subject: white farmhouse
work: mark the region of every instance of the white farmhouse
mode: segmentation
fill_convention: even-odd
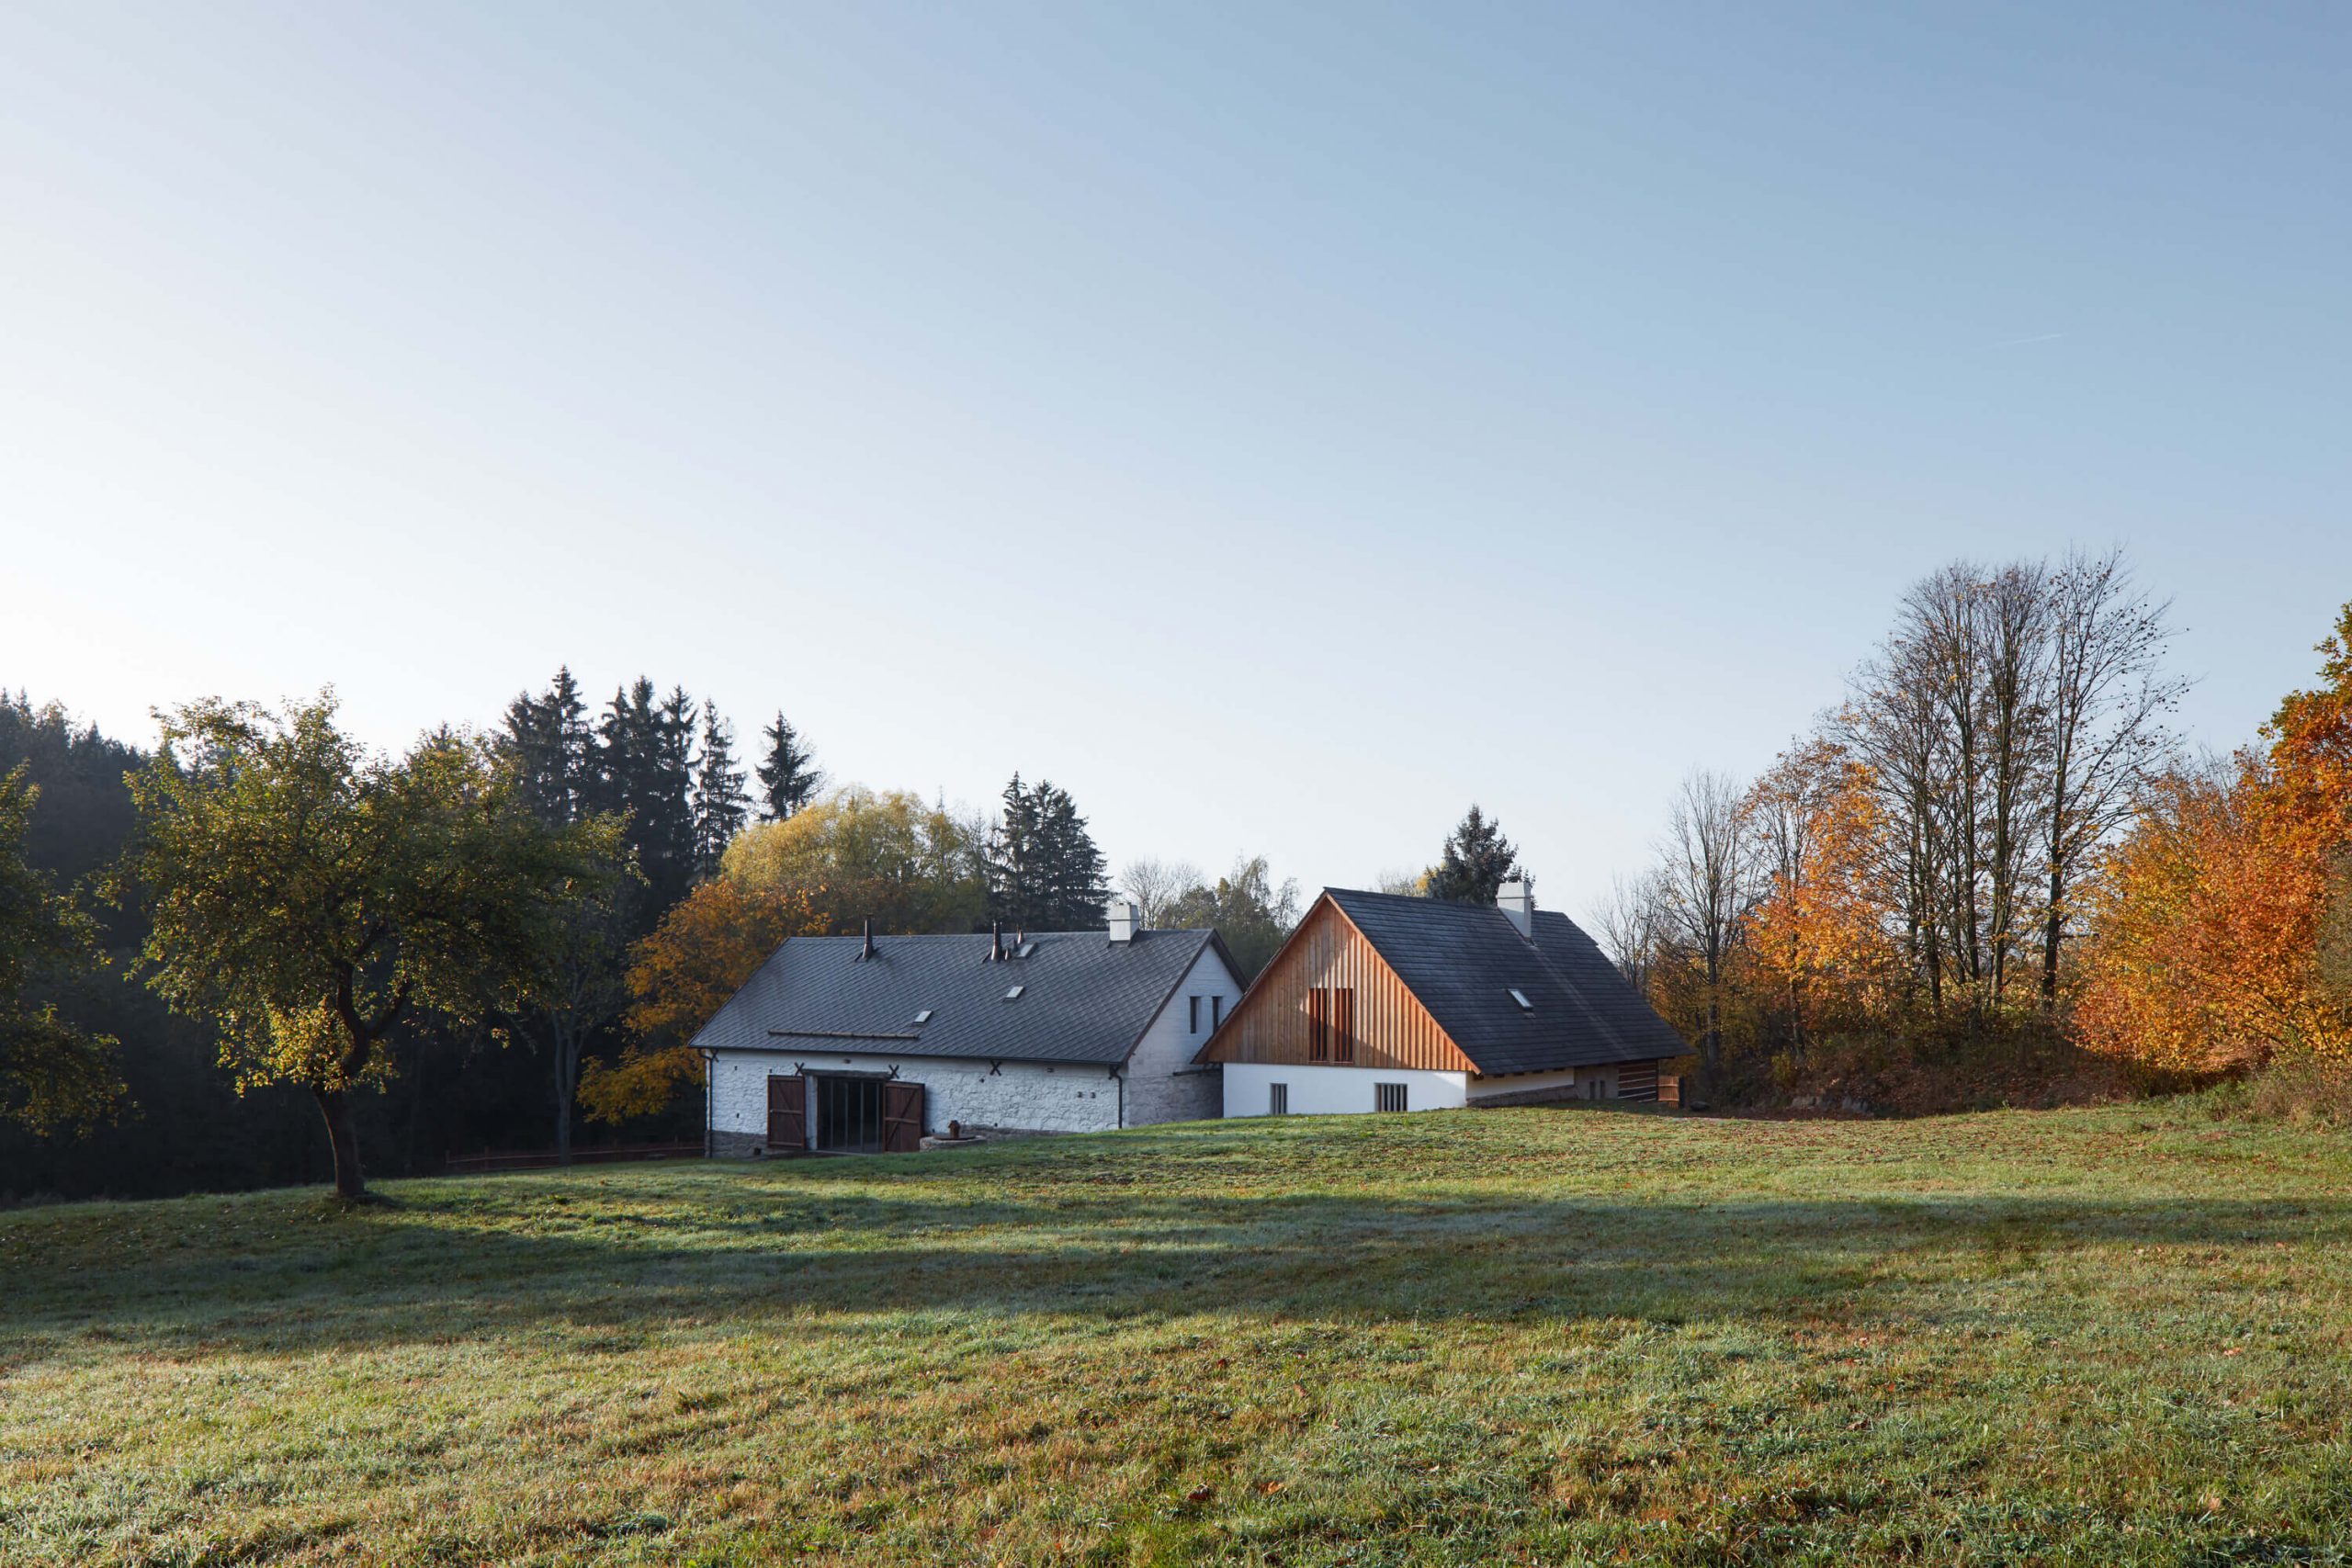
[[[1223,942],[1213,931],[1144,931],[1135,904],[1113,900],[1106,930],[999,935],[796,938],[786,942],[695,1038],[709,1065],[708,1143],[713,1155],[899,1152],[954,1124],[967,1134],[1089,1132],[1218,1116],[1220,1069],[1193,1061],[1244,989]]]

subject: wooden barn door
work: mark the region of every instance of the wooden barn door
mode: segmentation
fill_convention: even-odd
[[[924,1107],[924,1088],[922,1084],[892,1080],[883,1085],[883,1151],[887,1153],[916,1152],[923,1133]]]
[[[768,1079],[768,1123],[767,1145],[772,1152],[805,1150],[808,1145],[807,1124],[807,1080],[800,1075],[772,1075]]]

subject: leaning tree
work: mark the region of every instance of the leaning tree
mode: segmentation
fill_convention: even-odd
[[[149,983],[174,1009],[214,1021],[240,1089],[277,1081],[301,1086],[317,1100],[332,1143],[336,1194],[346,1201],[365,1195],[351,1097],[389,1071],[387,1043],[400,1028],[429,1021],[464,1029],[513,1015],[537,1001],[560,966],[571,907],[616,864],[620,823],[616,817],[554,825],[529,809],[514,774],[483,741],[440,730],[397,760],[373,753],[339,729],[330,692],[283,712],[207,700],[164,716],[164,749],[131,782],[141,824],[121,868],[121,887],[149,901],[153,925],[141,956]]]

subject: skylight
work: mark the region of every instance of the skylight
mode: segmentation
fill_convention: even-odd
[[[1533,1010],[1532,1002],[1522,991],[1515,987],[1510,987],[1507,992],[1522,1010],[1532,1012]]]
[[[1033,956],[1038,945],[1034,942],[1027,942],[1021,944],[1014,954],[1015,957],[1023,959]]]
[[[913,1024],[918,1026],[927,1023],[933,1015],[933,1010],[924,1009],[917,1012],[912,1021]]]
[[[1005,992],[1003,999],[1008,1001],[1017,999],[1023,993],[1025,987],[1022,985],[1017,984],[1012,986]]]

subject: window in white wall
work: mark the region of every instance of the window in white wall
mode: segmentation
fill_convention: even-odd
[[[1189,998],[1189,1021],[1188,1029],[1190,1032],[1197,1033],[1200,1030],[1201,997],[1195,995]]]
[[[1221,995],[1213,995],[1210,998],[1210,1010],[1211,1015],[1210,1025],[1212,1032],[1221,1026],[1221,1013],[1223,998]]]
[[[1401,1112],[1408,1110],[1408,1085],[1400,1083],[1384,1083],[1375,1085],[1376,1096],[1376,1111],[1382,1112]]]
[[[1275,1082],[1269,1085],[1269,1115],[1282,1116],[1287,1114],[1287,1083]]]

